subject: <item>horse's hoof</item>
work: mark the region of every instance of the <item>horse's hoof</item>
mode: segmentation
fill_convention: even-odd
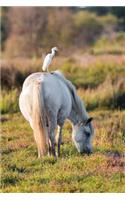
[[[60,153],[56,152],[56,157],[59,158],[60,157]]]

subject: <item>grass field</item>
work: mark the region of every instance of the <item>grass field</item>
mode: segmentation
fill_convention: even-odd
[[[64,145],[61,146],[61,157],[57,161],[52,158],[47,156],[41,159],[37,159],[37,150],[31,129],[20,113],[10,114],[4,114],[1,119],[2,133],[1,139],[2,155],[1,192],[125,192],[125,145],[125,131],[124,127],[125,121],[125,111],[101,110],[99,111],[94,111],[89,114],[95,118],[93,122],[95,129],[95,136],[93,142],[94,150],[93,154],[89,156],[85,155],[80,155],[77,151],[71,139],[71,126],[67,121],[63,131],[63,137]]]

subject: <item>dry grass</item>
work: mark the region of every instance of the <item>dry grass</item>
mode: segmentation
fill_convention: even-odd
[[[79,54],[75,54],[70,57],[65,57],[57,56],[53,61],[51,68],[52,71],[58,69],[59,69],[64,72],[64,73],[78,88],[79,86],[86,87],[94,87],[105,81],[105,80],[108,75],[113,73],[114,77],[114,79],[116,79],[122,75],[124,76],[125,72],[124,68],[125,64],[125,55],[115,55],[117,56],[111,55],[95,56],[88,54],[83,54],[80,52]],[[1,69],[2,74],[1,79],[2,83],[2,87],[12,88],[21,86],[25,78],[30,74],[34,72],[41,71],[42,61],[41,57],[40,59],[35,58],[31,59],[15,58],[16,59],[1,60]]]
[[[99,85],[97,88],[93,89],[78,89],[78,94],[82,99],[84,101],[87,108],[87,109],[91,110],[97,108],[99,109],[103,107],[104,108],[111,108],[109,109],[118,108],[125,108],[125,101],[124,103],[125,95],[125,83],[124,78],[122,78],[116,82],[114,83],[113,83],[111,78],[109,77],[108,76],[104,83]]]

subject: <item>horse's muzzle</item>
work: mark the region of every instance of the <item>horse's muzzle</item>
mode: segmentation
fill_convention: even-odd
[[[92,154],[92,149],[91,149],[87,147],[88,148],[85,148],[81,153],[80,151],[81,154],[85,154],[89,155]]]

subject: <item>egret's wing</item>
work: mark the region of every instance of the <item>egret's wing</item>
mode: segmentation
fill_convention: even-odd
[[[46,69],[50,64],[52,60],[51,55],[52,54],[48,54],[48,56],[47,54],[43,62],[43,67],[42,65],[43,70],[47,70]]]

